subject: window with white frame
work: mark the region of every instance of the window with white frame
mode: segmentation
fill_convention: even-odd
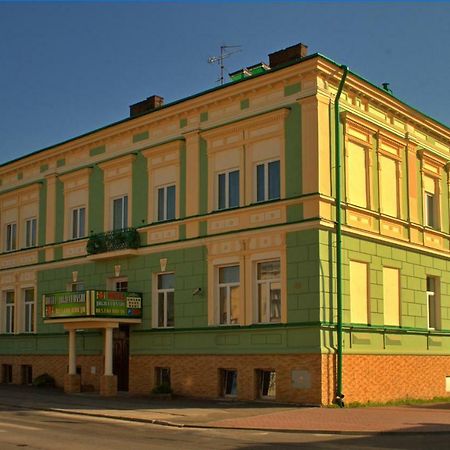
[[[278,160],[261,163],[256,165],[256,198],[257,202],[272,200],[280,198],[280,161]]]
[[[435,213],[435,197],[434,193],[426,192],[425,191],[424,198],[424,206],[425,226],[427,226],[433,228],[436,226]]]
[[[16,250],[17,246],[17,227],[16,223],[10,223],[6,225],[6,233],[5,250],[7,251],[11,251]]]
[[[176,185],[168,185],[157,188],[157,220],[160,221],[171,220],[175,219],[176,201]]]
[[[423,178],[423,203],[424,221],[424,225],[434,229],[438,228],[438,199],[436,191],[436,181],[433,177],[425,176]]]
[[[120,197],[113,200],[113,229],[116,230],[126,228],[128,227],[128,196],[127,195]]]
[[[280,322],[281,318],[281,294],[280,271],[280,260],[274,260],[257,263],[257,297],[258,323]]]
[[[230,325],[239,324],[240,296],[240,269],[238,264],[233,266],[220,267],[218,271],[219,285],[218,283],[219,293],[219,324]]]
[[[224,209],[238,207],[240,199],[239,188],[239,170],[233,170],[217,174],[219,175],[217,180],[218,184],[218,210]]]
[[[29,248],[31,247],[35,247],[37,242],[37,222],[36,218],[30,218],[25,221],[25,247]]]
[[[14,333],[15,311],[15,291],[6,291],[5,294],[5,333],[11,334]]]
[[[74,239],[85,237],[86,233],[85,227],[86,215],[86,207],[79,207],[72,209],[72,219],[71,238]]]
[[[174,299],[175,277],[175,273],[163,273],[157,275],[157,327],[174,327]]]
[[[35,330],[34,319],[35,311],[35,307],[34,288],[28,288],[23,290],[24,308],[24,333],[33,333]]]
[[[438,280],[436,277],[428,276],[426,279],[426,285],[427,293],[426,291],[427,303],[427,321],[429,329],[439,329],[438,319],[439,310],[438,287]]]

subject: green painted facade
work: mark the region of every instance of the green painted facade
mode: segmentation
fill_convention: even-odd
[[[89,182],[89,214],[88,233],[98,233],[104,231],[104,198],[103,171],[95,164],[90,171]]]
[[[131,198],[132,204],[132,218],[131,223],[133,227],[138,227],[146,224],[148,211],[148,175],[146,158],[140,153],[138,153],[135,158],[132,164],[132,194]],[[138,193],[138,195],[134,194]]]

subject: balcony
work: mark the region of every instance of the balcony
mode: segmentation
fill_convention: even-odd
[[[140,245],[140,236],[138,231],[134,228],[125,228],[102,233],[94,234],[90,235],[86,249],[87,253],[91,259],[107,259],[122,256],[131,256],[137,254],[137,250]]]

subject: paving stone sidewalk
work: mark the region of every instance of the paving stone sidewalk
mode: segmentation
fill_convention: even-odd
[[[355,408],[331,408],[303,407],[262,403],[196,400],[181,398],[170,400],[158,400],[147,397],[135,397],[122,394],[116,397],[106,398],[93,393],[86,393],[67,395],[56,389],[42,389],[22,386],[0,385],[0,407],[15,409],[27,409],[54,410],[72,414],[78,414],[145,422],[171,426],[205,428],[258,429],[280,431],[361,434],[370,433],[450,433],[450,403],[415,406]]]

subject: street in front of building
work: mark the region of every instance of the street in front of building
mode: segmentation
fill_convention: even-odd
[[[210,450],[241,449],[253,450],[274,449],[369,449],[373,450],[390,449],[406,449],[410,450],[430,448],[437,450],[447,449],[449,434],[400,434],[392,435],[380,434],[370,435],[364,434],[356,435],[309,433],[289,433],[253,430],[195,429],[168,427],[149,424],[83,416],[77,416],[57,412],[20,410],[13,411],[3,406],[0,410],[0,449],[5,450],[16,450],[21,447],[31,450],[90,450],[120,450],[130,447],[134,450],[183,449],[206,449]]]
[[[450,433],[450,403],[425,404],[416,406],[349,408],[337,408],[299,407],[294,405],[241,402],[208,401],[183,398],[162,401],[143,396],[122,395],[106,398],[97,393],[65,394],[61,390],[0,385],[0,450],[10,450],[22,447],[32,450],[113,450],[127,448],[134,450],[149,449],[206,449],[210,450],[233,449],[359,449],[398,449],[419,450],[431,448],[435,450],[447,449]]]

